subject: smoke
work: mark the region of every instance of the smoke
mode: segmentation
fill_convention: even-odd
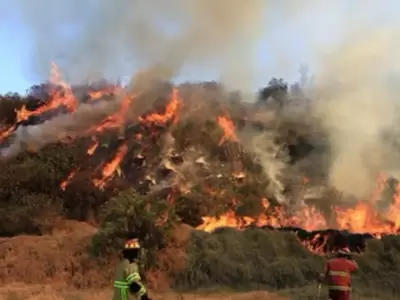
[[[147,0],[87,1],[84,6],[77,0],[65,1],[61,3],[48,0],[39,0],[35,2],[20,0],[18,3],[20,12],[33,41],[34,48],[32,53],[33,71],[43,78],[47,77],[49,61],[54,60],[59,66],[70,82],[81,82],[89,78],[93,79],[104,76],[120,76],[137,68],[157,71],[160,76],[170,78],[177,75],[184,65],[198,66],[204,64],[213,65],[226,74],[232,71],[231,62],[235,61],[234,67],[248,74],[252,73],[248,69],[254,67],[246,64],[263,32],[267,2],[262,0],[254,0],[249,3],[237,0],[190,0],[171,0],[167,1]]]
[[[375,185],[376,177],[379,172],[392,168],[400,167],[390,140],[384,135],[395,130],[399,125],[396,119],[396,107],[397,90],[387,82],[395,68],[395,57],[399,50],[400,28],[388,27],[383,27],[372,30],[365,28],[348,36],[331,54],[324,57],[317,72],[315,84],[313,88],[313,115],[319,119],[327,134],[332,148],[331,166],[329,172],[329,182],[341,192],[358,198],[367,197]]]
[[[239,137],[242,145],[247,152],[253,155],[253,160],[259,164],[264,172],[265,178],[269,179],[269,183],[266,187],[266,191],[268,195],[272,195],[281,203],[287,202],[283,193],[285,187],[282,181],[284,169],[286,165],[286,160],[282,157],[278,157],[281,148],[275,142],[275,132],[272,131],[260,133],[250,128],[245,128],[239,132]]]
[[[399,29],[393,26],[378,28],[377,22],[365,22],[378,9],[380,4],[360,2],[337,1],[335,5],[312,0],[299,2],[294,0],[284,2],[257,0],[248,1],[234,0],[171,0],[167,1],[147,0],[87,0],[83,6],[81,1],[73,0],[63,2],[47,0],[28,1],[18,0],[19,11],[33,41],[32,58],[32,72],[43,79],[47,77],[49,61],[55,61],[69,82],[74,83],[106,77],[118,77],[137,69],[142,70],[132,77],[129,87],[135,90],[148,86],[155,78],[170,79],[178,75],[186,67],[213,66],[225,83],[238,89],[246,89],[259,73],[254,59],[259,40],[271,35],[266,12],[279,13],[277,27],[290,24],[294,26],[303,18],[308,18],[307,24],[315,22],[315,16],[321,17],[329,11],[334,15],[333,6],[340,7],[336,27],[342,41],[336,48],[330,43],[322,42],[313,34],[317,24],[311,25],[313,32],[304,32],[299,38],[315,57],[319,57],[315,84],[312,88],[312,114],[323,126],[329,138],[332,148],[331,166],[329,174],[330,183],[344,193],[359,197],[365,195],[373,185],[377,172],[397,164],[392,159],[394,152],[390,144],[383,136],[383,132],[395,128],[395,88],[384,83],[393,68],[393,59],[398,52]],[[283,65],[289,61],[286,47],[272,42],[269,54]],[[57,123],[63,128],[69,127],[68,120],[77,123],[72,117],[65,117],[61,123],[54,122],[49,126],[42,125],[40,137],[43,141],[49,137],[44,132],[48,126],[55,135]],[[276,179],[283,165],[279,161],[276,168],[265,165],[268,177]],[[272,156],[259,150],[255,150],[256,155],[271,165]],[[322,51],[329,50],[329,55],[321,56]],[[262,148],[258,144],[253,150]],[[277,190],[281,189],[277,179]],[[330,33],[324,34],[326,40]]]
[[[90,127],[97,124],[108,115],[118,110],[117,101],[112,103],[104,102],[100,102],[95,105],[87,104],[83,104],[78,107],[77,111],[71,114],[66,114],[57,116],[40,124],[28,126],[19,126],[15,132],[12,144],[8,147],[1,150],[1,157],[5,158],[14,156],[23,150],[37,151],[49,144],[76,138],[84,135]]]

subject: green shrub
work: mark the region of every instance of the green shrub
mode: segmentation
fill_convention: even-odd
[[[121,192],[104,205],[99,232],[93,237],[92,246],[92,254],[99,256],[117,252],[121,250],[125,239],[134,237],[139,238],[144,248],[147,251],[146,256],[147,267],[151,267],[155,261],[156,251],[164,246],[164,244],[175,221],[174,213],[167,201],[160,199],[152,199],[139,195],[131,188]]]
[[[182,273],[177,275],[175,284],[177,289],[193,289],[221,287],[232,289],[246,290],[254,288],[278,289],[301,286],[316,278],[316,272],[322,270],[323,264],[322,258],[304,251],[293,234],[270,231],[256,228],[243,231],[238,231],[234,229],[224,228],[213,233],[193,232],[188,250],[188,268]]]

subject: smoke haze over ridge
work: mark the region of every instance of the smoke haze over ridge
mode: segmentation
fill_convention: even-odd
[[[360,197],[368,193],[375,179],[376,172],[387,168],[395,163],[391,157],[395,154],[389,143],[383,141],[383,131],[395,127],[396,89],[384,83],[395,70],[398,50],[399,24],[394,22],[382,22],[377,12],[380,5],[375,2],[354,1],[350,4],[343,1],[323,3],[313,0],[299,2],[295,1],[263,1],[239,2],[220,0],[172,0],[163,2],[152,0],[88,1],[84,8],[79,1],[59,2],[44,0],[33,2],[18,0],[19,8],[34,41],[33,58],[33,70],[45,78],[48,72],[48,62],[53,59],[72,83],[109,74],[117,74],[128,65],[153,72],[157,76],[168,79],[175,77],[187,65],[213,65],[224,82],[238,88],[248,88],[260,73],[253,59],[259,39],[266,38],[271,41],[268,54],[275,60],[277,69],[284,68],[294,60],[288,56],[284,37],[273,35],[268,23],[273,11],[275,22],[283,27],[314,23],[315,34],[306,33],[299,37],[299,43],[308,48],[316,60],[315,81],[311,88],[313,116],[322,122],[332,147],[332,164],[329,174],[330,183],[341,191]],[[319,33],[317,21],[321,21],[318,16],[330,10],[338,12],[338,17],[332,22],[339,37],[335,44],[329,40],[329,33]],[[70,35],[75,29],[79,32],[77,36]]]

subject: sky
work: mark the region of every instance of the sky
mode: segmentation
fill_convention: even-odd
[[[24,70],[28,62],[27,59],[27,52],[29,48],[29,40],[17,20],[11,16],[0,22],[0,45],[1,43],[0,52],[0,93],[15,92],[19,92],[24,93],[26,89],[30,87],[32,83],[27,77]]]
[[[320,54],[339,42],[344,29],[339,25],[343,23],[343,18],[351,18],[351,13],[363,9],[371,22],[381,23],[387,21],[398,22],[400,10],[400,1],[392,0],[367,0],[363,1],[321,0],[318,9],[308,12],[303,12],[300,17],[295,17],[289,22],[282,23],[280,15],[275,12],[271,15],[266,12],[267,24],[263,38],[259,41],[256,57],[252,58],[257,64],[258,79],[253,84],[254,88],[265,85],[272,76],[282,77],[290,82],[299,77],[299,69],[301,65],[307,65],[312,70],[316,62],[315,44],[319,44],[318,50]],[[18,14],[12,0],[3,0],[0,4],[0,11],[4,17],[0,22],[0,93],[13,92],[24,93],[34,82],[28,71],[31,57],[32,41]],[[215,79],[216,74],[211,70],[198,70],[191,68],[185,68],[177,78],[178,81],[191,80],[204,80]],[[121,74],[121,76],[128,76],[131,74]],[[343,11],[346,4],[347,11]]]

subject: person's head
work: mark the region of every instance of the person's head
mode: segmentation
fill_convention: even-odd
[[[138,259],[140,255],[140,251],[141,247],[138,239],[136,237],[135,239],[131,239],[127,241],[126,242],[123,249],[122,254],[123,252],[123,257],[129,260],[133,260]]]
[[[351,258],[351,252],[348,247],[343,247],[345,248],[342,248],[338,251],[337,256],[340,257],[347,258]]]

